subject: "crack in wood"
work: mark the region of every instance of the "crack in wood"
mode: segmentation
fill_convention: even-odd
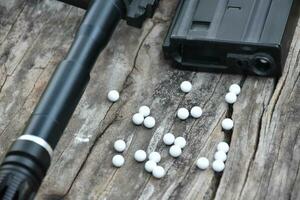
[[[252,153],[250,162],[249,163],[247,166],[245,179],[244,180],[242,189],[246,183],[246,182],[249,171],[252,164],[255,153],[256,152],[259,139],[259,134],[256,139],[256,143],[254,149],[254,153]],[[222,177],[224,176],[222,175],[220,175],[216,177],[215,186],[215,190],[212,191],[214,192],[211,198],[211,200],[215,199],[218,192]],[[226,112],[226,118],[228,118],[232,119],[235,111],[234,108],[234,104],[228,104],[228,108]],[[223,130],[223,132],[225,136],[225,142],[228,142],[226,143],[231,144],[232,142],[233,133],[234,129],[225,133]],[[248,76],[243,75],[239,83],[238,83],[241,88],[241,90],[243,90],[245,81],[247,80]],[[254,111],[254,104],[253,103],[250,109],[252,113],[248,116],[252,116]],[[250,118],[250,122],[248,124],[248,128],[250,131],[250,126],[252,118]],[[261,118],[262,120],[263,113],[262,111],[261,116],[260,120]],[[259,125],[257,131],[258,129],[258,133],[260,129],[260,125]],[[242,193],[242,190],[240,192],[239,197]]]
[[[257,131],[257,135],[254,148],[254,152],[252,153],[250,163],[248,164],[246,173],[244,181],[242,187],[238,196],[238,199],[241,199],[241,195],[243,194],[245,186],[247,182],[251,167],[253,165],[254,159],[255,159],[258,148],[260,138],[260,134],[262,125],[263,118],[263,114],[265,110],[263,106],[262,110],[263,109],[262,113],[261,113],[258,126]]]

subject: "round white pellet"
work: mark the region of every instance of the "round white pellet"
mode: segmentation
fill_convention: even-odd
[[[201,117],[202,113],[202,111],[201,107],[197,106],[194,106],[191,110],[190,112],[192,117],[197,118]]]
[[[189,116],[189,111],[185,108],[181,108],[179,109],[178,109],[177,113],[177,117],[182,120],[186,120]]]
[[[185,93],[187,93],[191,91],[192,90],[192,86],[191,82],[187,81],[183,81],[180,86],[181,90]]]
[[[147,156],[146,152],[143,150],[140,150],[136,151],[134,155],[134,159],[138,162],[142,162],[146,160]]]
[[[156,162],[152,161],[153,160],[148,160],[145,164],[145,170],[150,173],[151,173],[156,166],[157,166]]]
[[[224,162],[223,162],[220,160],[216,160],[212,163],[212,167],[214,171],[218,172],[222,172],[224,170],[225,166]]]
[[[163,138],[163,142],[167,145],[172,145],[173,144],[175,140],[175,136],[171,133],[166,133],[168,134],[165,134]]]
[[[226,142],[220,142],[217,146],[217,150],[220,151],[222,151],[226,153],[228,152],[230,147],[229,146]]]
[[[116,167],[120,167],[124,165],[125,161],[124,157],[121,155],[115,155],[112,160],[112,164]]]
[[[149,129],[154,127],[155,125],[155,119],[153,117],[149,116],[145,118],[144,121],[144,125],[146,128],[150,128]]]
[[[208,168],[209,166],[209,161],[206,157],[202,157],[198,159],[196,163],[197,167],[202,170],[204,170]]]
[[[159,179],[164,177],[166,172],[165,172],[164,168],[160,166],[156,166],[156,168],[155,166],[152,172],[152,174],[154,177]]]
[[[126,148],[126,144],[124,140],[118,140],[114,142],[114,149],[118,152],[123,152]]]
[[[185,147],[187,142],[186,142],[185,138],[181,137],[177,137],[174,142],[175,145],[181,148],[184,148]]]
[[[175,157],[175,158],[180,156],[182,153],[182,151],[180,147],[176,145],[172,145],[174,146],[171,146],[169,150],[169,154],[173,157]]]
[[[145,117],[149,116],[150,114],[150,108],[147,106],[141,106],[139,109],[139,113],[140,113]]]
[[[226,161],[227,157],[226,153],[222,151],[217,151],[214,155],[214,159],[216,160],[220,160],[224,162]]]
[[[148,157],[149,159],[150,160],[151,160],[157,163],[160,162],[161,158],[161,155],[157,152],[151,152]]]
[[[144,120],[144,118],[143,114],[139,113],[135,113],[137,114],[134,114],[132,118],[132,122],[136,125],[140,125],[143,124]]]
[[[228,118],[227,118],[223,120],[222,123],[222,127],[223,129],[228,131],[232,129],[234,125],[233,120]]]
[[[118,101],[119,99],[119,92],[115,90],[110,90],[112,91],[109,91],[107,98],[108,96],[109,101],[114,102]]]
[[[234,93],[230,92],[228,93],[227,93],[225,97],[225,101],[230,104],[234,104],[237,100],[237,95]]]
[[[241,87],[237,84],[232,84],[229,88],[229,92],[233,93],[237,95],[239,95],[241,91]]]

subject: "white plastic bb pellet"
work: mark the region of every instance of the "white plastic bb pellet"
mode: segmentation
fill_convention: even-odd
[[[215,172],[222,172],[224,170],[225,166],[224,162],[223,162],[219,160],[215,160],[212,164],[212,167]]]
[[[139,113],[135,113],[132,118],[132,121],[135,125],[139,125],[143,124],[144,120],[144,118],[143,114]]]
[[[157,166],[156,162],[152,161],[153,160],[149,160],[145,163],[145,167],[144,165],[146,171],[150,173],[152,173],[153,169]]]
[[[136,151],[134,155],[134,159],[138,162],[142,162],[146,160],[147,156],[146,152],[143,150],[140,150]]]
[[[183,81],[180,86],[181,90],[185,93],[187,93],[191,91],[192,90],[192,86],[191,82],[187,81]]]
[[[201,157],[197,160],[196,164],[199,169],[204,170],[208,168],[209,166],[209,160],[205,157]]]
[[[220,151],[222,151],[226,153],[228,152],[230,147],[229,146],[226,142],[220,142],[217,146],[217,150]]]
[[[112,164],[116,167],[120,167],[124,165],[125,161],[124,157],[121,155],[115,155],[112,160]]]
[[[165,134],[163,138],[163,142],[167,145],[172,145],[173,144],[175,140],[175,136],[171,133],[166,133],[168,134]]]
[[[189,111],[185,108],[179,108],[177,112],[177,117],[182,120],[186,120],[189,116]]]
[[[169,152],[170,155],[175,158],[179,157],[182,153],[182,149],[178,146],[176,145],[174,145],[170,147]]]
[[[226,161],[227,157],[226,153],[222,151],[217,151],[214,155],[214,159],[216,160],[220,160],[224,162]]]
[[[228,131],[232,129],[234,125],[233,120],[228,118],[227,118],[223,120],[222,123],[222,127],[223,129]]]
[[[154,127],[156,122],[155,123],[155,119],[153,117],[149,116],[145,118],[143,124],[144,122],[144,125],[145,127],[150,129]]]
[[[126,144],[124,140],[118,140],[114,142],[114,149],[118,152],[123,152],[126,148]]]
[[[229,92],[231,92],[237,95],[239,95],[241,91],[241,87],[237,84],[232,84],[229,88]]]
[[[161,159],[161,155],[157,152],[151,152],[148,157],[150,161],[151,160],[155,162],[158,163],[159,163]]]
[[[114,102],[118,101],[119,99],[119,92],[115,90],[111,90],[110,92],[109,90],[108,96],[107,96],[109,101]]]
[[[185,138],[181,137],[177,137],[174,142],[175,145],[181,147],[179,148],[184,148],[185,147],[187,142],[186,142]]]
[[[195,106],[191,109],[190,113],[193,118],[200,118],[202,115],[202,111],[201,107],[197,106]]]
[[[227,93],[225,97],[225,101],[229,104],[234,104],[237,100],[237,95],[234,93],[230,92],[228,93]]]
[[[159,179],[164,177],[166,172],[165,173],[165,169],[164,168],[160,166],[156,166],[155,168],[154,166],[154,170],[153,168],[152,174],[154,177]]]
[[[144,117],[148,117],[149,116],[151,111],[149,107],[147,106],[141,106],[139,109],[139,113],[141,113]]]

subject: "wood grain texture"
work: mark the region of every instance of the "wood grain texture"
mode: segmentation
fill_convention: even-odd
[[[263,78],[179,71],[171,67],[171,63],[163,58],[161,46],[175,8],[177,1],[162,0],[153,19],[147,21],[142,29],[136,29],[121,23],[108,46],[99,58],[91,75],[90,83],[55,151],[51,167],[35,199],[189,199],[242,199],[300,199],[300,177],[298,173],[300,164],[300,141],[298,137],[300,130],[299,122],[300,118],[300,27],[296,31],[283,76],[278,80]],[[0,156],[2,160],[12,141],[20,135],[23,128],[56,66],[66,53],[71,43],[84,11],[53,0],[13,0],[7,1],[1,0],[0,5]],[[231,143],[225,170],[221,175],[210,170],[200,171],[194,165],[198,157],[207,156],[212,162],[217,143],[224,140]],[[133,159],[133,153],[139,149],[144,149],[148,152],[159,151],[162,156],[161,165],[167,169],[167,176],[159,181],[143,170],[143,164],[137,164]],[[174,159],[168,155],[168,148],[162,144],[162,135],[171,131],[177,136],[184,136],[189,142],[180,158]],[[156,127],[150,130],[131,124],[131,118],[141,105],[149,105],[157,123]],[[112,167],[111,160],[114,153],[113,142],[118,139],[124,139],[127,143],[127,148],[124,153],[126,160],[125,166],[119,169]],[[194,105],[199,105],[204,109],[203,118],[180,121],[175,116],[176,111],[180,106],[190,108]],[[231,83],[239,83],[242,87],[242,92],[234,106],[230,108],[224,101],[224,97]],[[225,116],[234,118],[235,126],[233,133],[223,133],[220,123]],[[106,100],[106,94],[111,88],[121,91],[121,100],[113,104]],[[178,87],[183,80],[193,81],[193,92],[184,95]]]

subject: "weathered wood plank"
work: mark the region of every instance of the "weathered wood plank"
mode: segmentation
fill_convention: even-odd
[[[176,70],[162,56],[161,45],[176,5],[176,1],[161,0],[161,4],[153,19],[147,21],[142,30],[132,28],[123,23],[117,30],[107,48],[100,57],[91,75],[91,81],[71,121],[56,150],[51,167],[36,199],[228,199],[299,199],[300,179],[298,172],[300,164],[300,146],[298,136],[300,129],[298,122],[300,115],[299,92],[300,54],[300,36],[299,27],[296,33],[284,74],[279,81],[262,78],[189,72]],[[3,157],[10,144],[20,133],[56,66],[66,53],[84,11],[53,1],[33,0],[29,1],[13,0],[0,3],[0,17],[5,16],[5,20],[0,21],[0,142],[0,156]],[[217,143],[224,140],[232,144],[224,174],[216,174],[212,170],[200,171],[195,167],[196,158],[206,155],[212,162]],[[137,164],[133,159],[133,153],[139,149],[144,149],[148,152],[155,150],[162,153],[161,165],[167,168],[167,176],[160,180],[155,179],[143,170],[143,164]],[[168,148],[161,143],[162,134],[169,132],[187,137],[188,145],[179,159],[173,159],[168,154]],[[155,129],[150,130],[132,125],[131,117],[141,105],[149,105],[157,122]],[[124,154],[127,165],[117,170],[111,166],[111,158],[115,153],[112,148],[113,141],[120,138],[126,139],[128,146]],[[175,116],[176,109],[182,106],[189,108],[193,105],[200,105],[204,111],[203,117],[198,120],[179,121]],[[231,83],[241,83],[242,93],[233,108],[227,106],[223,99],[228,87]],[[231,117],[236,121],[233,133],[225,133],[221,130],[220,123],[225,116]],[[121,100],[113,105],[105,99],[109,89],[121,90]],[[194,90],[186,95],[180,92],[178,86],[183,79],[193,81]]]
[[[245,198],[254,199],[300,199],[299,192],[300,186],[299,181],[300,151],[300,138],[299,140],[300,127],[299,123],[300,119],[300,104],[299,100],[300,94],[300,82],[299,78],[300,74],[300,27],[298,27],[290,53],[290,57],[286,65],[284,76],[280,79],[273,96],[264,114],[262,121],[262,126],[260,130],[258,145],[253,162],[251,166],[241,194],[241,199]]]

